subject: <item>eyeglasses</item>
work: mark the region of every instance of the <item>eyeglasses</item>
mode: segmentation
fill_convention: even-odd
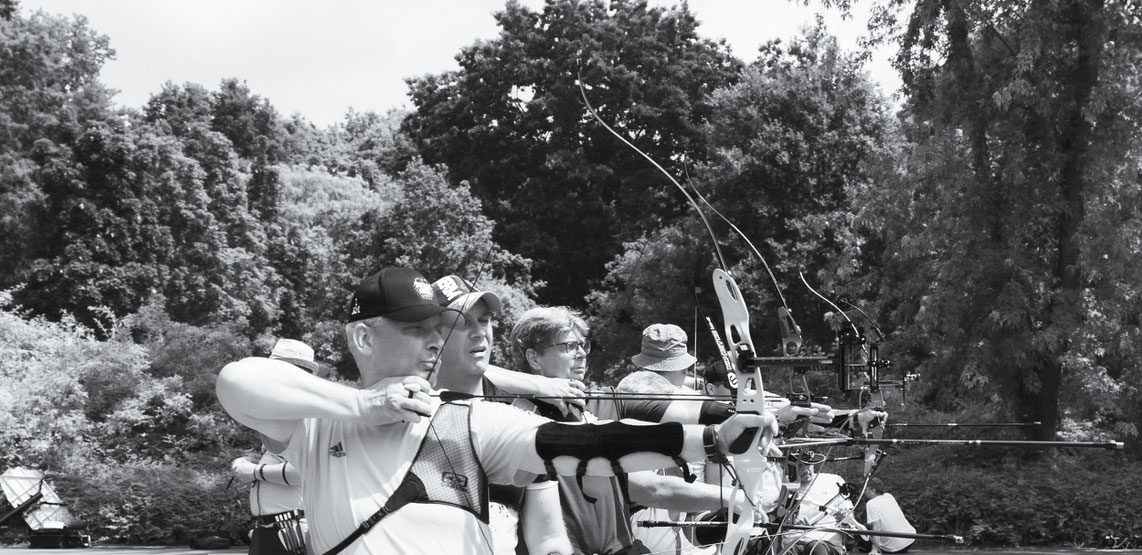
[[[579,348],[583,350],[584,354],[589,354],[591,351],[591,344],[587,341],[568,341],[570,342],[557,343],[550,345],[553,347],[559,347],[563,353],[575,353]]]

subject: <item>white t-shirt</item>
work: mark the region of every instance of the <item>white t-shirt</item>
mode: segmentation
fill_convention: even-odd
[[[877,530],[915,534],[916,530],[907,520],[895,498],[890,493],[883,493],[867,501],[866,505],[867,519],[867,526],[871,529]],[[914,539],[904,538],[878,537],[874,536],[869,540],[881,550],[895,552],[906,548],[913,543]]]
[[[519,541],[518,528],[521,524],[522,516],[518,510],[510,506],[490,500],[489,505],[489,524],[492,531],[495,550],[496,555],[514,555]],[[558,487],[558,480],[547,480],[531,483],[525,487],[524,501],[526,505],[529,496],[534,492]],[[562,526],[561,518],[557,525]]]
[[[252,483],[249,500],[252,514],[256,516],[271,515],[302,508],[302,484],[286,485],[264,480],[257,480]],[[277,465],[285,463],[285,459],[278,455],[265,451],[259,461],[259,465]],[[280,476],[285,480],[285,473]]]
[[[316,553],[323,553],[334,547],[381,507],[403,480],[429,429],[430,418],[414,424],[402,423],[379,426],[307,418],[299,424],[283,456],[297,468],[303,477],[305,506],[310,528],[310,539]],[[411,503],[387,516],[343,551],[343,555],[427,554],[457,554],[490,555],[493,551],[493,536],[488,527],[467,510],[444,504]],[[472,444],[490,482],[523,485],[531,481],[534,475],[518,471],[526,456],[535,457],[534,429],[548,420],[504,404],[476,402],[471,405]]]
[[[840,490],[840,486],[845,483],[844,479],[837,475],[828,473],[819,473],[812,482],[812,486],[804,496],[799,506],[798,521],[804,519],[810,525],[831,528],[837,528],[845,516],[851,515],[853,508],[852,502],[842,496],[837,496]],[[844,546],[843,537],[839,533],[814,530],[791,536],[798,541],[805,542],[819,540],[823,540],[838,546]],[[826,506],[826,511],[821,511],[821,506]]]

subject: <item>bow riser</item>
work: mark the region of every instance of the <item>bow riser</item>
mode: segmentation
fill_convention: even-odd
[[[760,367],[755,365],[741,366],[738,361],[749,361],[756,357],[749,329],[749,311],[739,288],[731,276],[721,269],[715,269],[712,278],[723,315],[728,358],[737,377],[736,413],[763,414],[765,409],[763,380]],[[738,487],[731,496],[728,513],[727,535],[719,553],[723,555],[738,555],[744,551],[755,525],[755,520],[765,522],[765,514],[756,509],[758,503],[757,494],[762,477],[769,463],[767,453],[769,446],[763,430],[757,430],[743,451],[740,445],[731,446],[731,450],[734,454],[734,466],[737,473]]]

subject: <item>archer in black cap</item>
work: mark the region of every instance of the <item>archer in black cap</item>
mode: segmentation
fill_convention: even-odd
[[[408,322],[417,322],[445,312],[458,312],[438,304],[432,285],[418,272],[410,268],[396,267],[387,267],[361,281],[356,288],[349,317],[349,323],[381,316],[393,320]]]

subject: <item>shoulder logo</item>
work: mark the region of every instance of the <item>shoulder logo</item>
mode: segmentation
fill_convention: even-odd
[[[343,448],[341,442],[340,442],[330,447],[329,450],[330,455],[337,458],[343,457],[347,454]]]

